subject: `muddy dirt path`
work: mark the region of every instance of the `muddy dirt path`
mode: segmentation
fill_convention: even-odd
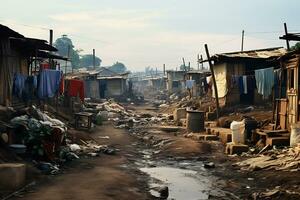
[[[37,183],[37,187],[33,188],[29,193],[25,195],[22,199],[27,200],[66,200],[70,199],[75,200],[82,200],[84,199],[91,200],[129,199],[150,199],[146,189],[147,184],[141,179],[138,179],[139,173],[141,177],[143,175],[139,172],[131,168],[121,166],[129,162],[129,158],[132,157],[137,158],[138,156],[134,148],[131,144],[135,142],[136,139],[128,135],[125,130],[119,129],[114,129],[111,124],[108,123],[98,128],[90,135],[100,144],[104,144],[111,145],[118,149],[117,155],[105,155],[101,154],[100,157],[90,158],[82,158],[71,163],[69,167],[67,165],[64,170],[64,174],[51,177],[47,177],[47,179]],[[110,139],[102,139],[101,136],[109,136]]]
[[[156,189],[165,186],[169,186],[169,199],[234,199],[232,195],[218,189],[223,187],[224,183],[216,177],[212,175],[212,170],[203,168],[203,163],[208,159],[208,155],[212,152],[216,152],[219,146],[214,146],[210,144],[202,143],[185,138],[183,136],[167,132],[157,132],[147,135],[153,139],[148,140],[140,137],[131,135],[128,130],[122,129],[115,129],[111,123],[107,122],[102,126],[98,127],[91,133],[83,133],[88,134],[100,144],[109,145],[117,149],[116,155],[106,155],[102,154],[98,157],[81,158],[63,167],[63,174],[52,176],[48,176],[37,182],[37,186],[24,195],[22,199],[29,200],[66,200],[70,199],[79,200],[85,199],[90,200],[108,200],[112,199],[117,200],[138,199],[136,200],[157,199],[153,196],[159,196]],[[142,105],[140,106],[135,106],[135,112],[154,115],[158,113],[150,105]],[[108,139],[102,136],[108,136]],[[151,128],[147,131],[151,132]]]

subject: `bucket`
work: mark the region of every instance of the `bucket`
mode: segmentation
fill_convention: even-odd
[[[245,124],[244,120],[240,122],[234,121],[231,123],[230,128],[232,132],[232,142],[235,144],[245,144]]]
[[[297,143],[300,143],[300,124],[296,123],[298,124],[292,124],[291,127],[290,143],[290,146],[293,147],[297,146]]]
[[[26,152],[26,146],[22,144],[11,144],[9,147],[17,154],[25,154]]]
[[[187,114],[187,128],[188,132],[192,132],[197,133],[201,132],[205,130],[204,123],[205,116],[205,112],[201,111],[189,111],[188,109]]]

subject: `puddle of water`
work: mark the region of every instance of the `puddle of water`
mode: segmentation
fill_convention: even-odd
[[[170,167],[156,167],[154,168],[141,168],[141,172],[142,171],[148,174],[152,179],[150,183],[150,187],[155,187],[164,185],[169,187],[169,199],[184,200],[191,199],[195,200],[202,199],[208,199],[210,189],[212,185],[211,181],[206,177],[193,170],[181,169]],[[153,195],[157,196],[157,193],[154,191],[150,191]]]

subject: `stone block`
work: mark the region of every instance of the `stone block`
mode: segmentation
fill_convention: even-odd
[[[232,134],[227,132],[219,132],[219,137],[222,143],[224,144],[232,142]]]
[[[236,154],[240,154],[244,152],[247,152],[249,149],[248,145],[239,144],[227,143],[225,151],[225,153],[231,155]]]
[[[186,119],[187,111],[186,113],[186,108],[177,108],[179,109],[175,109],[173,113],[174,118],[175,119],[173,120],[178,122],[182,119]]]
[[[215,135],[205,135],[205,141],[218,141],[219,139],[219,137]]]
[[[288,146],[290,145],[290,141],[289,137],[267,137],[266,141],[266,145],[275,146]]]
[[[5,164],[0,164],[0,188],[5,189],[14,190],[24,185],[25,184],[26,174],[26,166],[25,164],[13,163],[7,163]]]

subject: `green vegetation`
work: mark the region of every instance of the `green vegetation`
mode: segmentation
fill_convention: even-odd
[[[110,67],[108,69],[117,73],[123,73],[127,71],[127,68],[126,67],[123,63],[117,62]]]
[[[80,61],[80,67],[89,67],[93,66],[93,56],[92,54],[89,54],[81,56]],[[100,58],[96,56],[95,59],[95,63],[96,67],[99,67],[101,64],[102,60]]]

